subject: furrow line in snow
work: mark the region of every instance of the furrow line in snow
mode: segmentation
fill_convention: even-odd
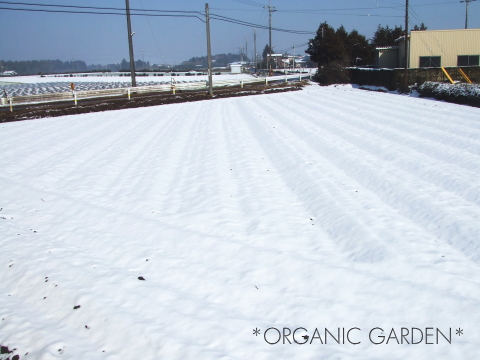
[[[261,144],[251,131],[244,117],[238,117],[238,108],[235,101],[224,101],[222,108],[222,116],[229,121],[224,121],[225,146],[228,147],[224,150],[229,156],[228,166],[232,166],[230,181],[236,184],[237,189],[234,195],[241,221],[245,225],[240,228],[242,240],[260,249],[275,248],[280,251],[284,251],[303,261],[338,258],[338,251],[325,233],[319,228],[314,228],[310,219],[313,215],[301,205],[294,193],[290,191],[276,171],[274,165],[264,151]],[[293,239],[283,244],[279,239]],[[251,106],[245,98],[243,106]],[[262,117],[260,121],[269,121]],[[242,106],[241,113],[246,110]]]
[[[401,170],[378,161],[378,158],[345,142],[341,145],[329,136],[322,137],[322,142],[309,131],[296,126],[291,129],[301,138],[308,142],[310,146],[328,158],[348,175],[379,196],[385,203],[398,210],[412,221],[418,224],[464,253],[467,257],[478,263],[480,259],[480,247],[475,241],[480,235],[480,229],[475,220],[478,216],[478,208],[471,211],[475,218],[464,216],[463,211],[472,209],[470,204],[463,204],[458,198],[452,205],[450,194],[440,193],[435,188],[420,181]],[[454,207],[455,210],[448,213],[442,210],[447,202],[450,208]],[[398,177],[405,179],[401,184],[397,181]],[[420,197],[416,196],[419,191],[423,195]]]
[[[152,136],[153,131],[147,127],[153,122],[147,118],[145,121],[140,125],[129,127],[127,131],[122,132],[118,130],[114,130],[103,138],[99,139],[85,147],[77,149],[77,153],[69,158],[75,160],[66,166],[62,161],[58,167],[63,170],[63,175],[58,169],[54,176],[59,178],[57,188],[60,192],[66,192],[73,196],[88,198],[92,201],[100,199],[105,200],[102,196],[107,192],[112,190],[113,183],[118,180],[119,174],[125,165],[125,161],[135,156],[131,149],[136,146],[144,138]],[[81,185],[77,184],[79,179],[83,179]]]
[[[441,145],[431,141],[427,142],[421,139],[415,141],[415,137],[403,135],[388,128],[385,124],[389,122],[389,118],[379,121],[372,116],[365,118],[357,115],[341,116],[327,108],[321,113],[325,116],[325,120],[320,121],[309,112],[301,108],[297,110],[302,119],[328,130],[345,139],[350,143],[376,156],[387,164],[406,171],[413,176],[437,186],[441,189],[454,193],[465,200],[480,205],[480,187],[475,187],[480,167],[480,157]],[[445,161],[445,153],[449,154],[449,161]],[[462,168],[456,164],[463,164]],[[335,119],[335,122],[328,120]],[[393,142],[397,146],[392,146]]]
[[[195,212],[195,207],[198,207],[199,199],[194,195],[198,190],[199,184],[192,180],[199,177],[196,171],[203,160],[201,154],[201,141],[207,137],[202,135],[210,125],[203,115],[205,108],[205,102],[200,102],[198,108],[193,116],[186,116],[185,122],[188,124],[188,133],[182,135],[186,141],[183,142],[183,149],[178,154],[176,158],[172,159],[172,165],[175,167],[168,172],[173,172],[173,176],[169,176],[169,181],[166,190],[164,200],[161,206],[162,211],[168,214],[174,214],[181,213],[184,215],[188,213]]]
[[[433,243],[431,236],[420,227],[406,219],[399,221],[397,211],[389,207],[378,207],[378,202],[369,200],[378,196],[372,191],[365,197],[358,194],[351,204],[346,203],[345,207],[355,213],[355,217],[365,224],[374,224],[373,229],[378,233],[377,237],[388,243],[389,247],[395,247],[397,242],[401,242],[403,246],[409,245],[411,252],[408,258],[422,259],[432,257],[418,251],[418,242],[422,243],[423,250],[428,250],[429,254],[445,252],[445,248]],[[296,138],[295,147],[291,146],[291,152],[299,150],[299,157],[306,154],[311,154],[312,163],[316,163],[313,159],[319,156],[319,152],[311,152],[316,148],[309,145],[304,139],[316,138],[318,144],[327,139],[334,142],[336,149],[346,145],[352,137],[354,144],[364,138],[354,136],[349,138],[347,130],[349,130],[347,126],[340,127],[336,126],[330,121],[319,122],[317,118],[308,113],[298,109],[292,111],[290,107],[280,107],[273,103],[265,108],[275,118],[293,119],[290,123],[284,122],[288,129],[292,128],[293,133],[277,125],[277,132],[283,135],[278,139],[286,144],[292,143],[283,139]],[[339,174],[332,171],[331,176],[323,178],[322,183],[327,184],[333,176],[341,180],[344,186],[343,193],[338,193],[333,196],[340,198],[345,194],[347,189],[353,193],[351,181],[354,181],[353,189],[359,189],[360,193],[370,192],[360,184],[356,183],[355,179],[342,179],[343,171]],[[312,136],[295,134],[295,130],[303,128],[303,134],[308,133]],[[465,205],[463,209],[468,216],[471,207]],[[397,165],[386,161],[382,163],[393,168]],[[470,214],[473,218],[478,217],[478,211],[474,211]],[[378,155],[382,159],[382,152],[372,152],[372,156]],[[407,244],[404,239],[415,238]],[[322,179],[322,174],[317,174],[316,178]],[[337,117],[335,123],[342,122]],[[326,129],[330,132],[319,130],[319,128]],[[332,161],[326,156],[325,160]],[[415,172],[410,175],[415,177]],[[376,139],[370,142],[375,143]],[[462,254],[461,259],[466,255]]]
[[[364,225],[362,221],[353,216],[348,204],[353,205],[351,195],[340,195],[339,185],[335,181],[334,176],[329,175],[333,180],[328,180],[330,169],[321,169],[327,172],[313,173],[308,167],[313,166],[308,163],[316,161],[311,159],[308,153],[303,153],[296,149],[296,144],[290,145],[286,142],[279,142],[276,128],[271,127],[258,120],[257,113],[261,111],[268,114],[271,124],[277,124],[282,125],[279,119],[271,115],[272,110],[283,111],[283,107],[288,108],[288,104],[280,105],[280,101],[271,107],[265,108],[265,104],[260,105],[251,101],[247,110],[243,112],[245,120],[280,174],[289,190],[296,194],[297,198],[301,201],[308,212],[314,214],[315,226],[320,226],[332,240],[336,242],[350,259],[357,261],[374,262],[383,260],[388,252],[384,244],[369,231],[368,225]],[[298,159],[305,159],[299,165]],[[322,166],[326,164],[322,163],[316,166]]]
[[[191,142],[194,137],[194,131],[196,124],[190,119],[185,117],[185,112],[193,111],[197,111],[197,103],[187,103],[187,107],[194,105],[194,108],[186,110],[185,107],[178,107],[179,111],[175,115],[170,112],[177,108],[173,105],[158,107],[157,109],[158,116],[164,117],[164,121],[175,123],[175,127],[168,130],[163,136],[163,141],[154,151],[158,152],[155,162],[151,164],[151,186],[144,185],[145,197],[149,202],[153,214],[160,214],[163,216],[167,214],[174,214],[175,210],[172,207],[171,198],[179,189],[178,179],[182,178],[182,174],[188,168],[187,153],[190,149]]]
[[[474,139],[477,139],[480,131],[480,123],[478,120],[478,109],[466,106],[442,102],[435,100],[416,98],[398,95],[377,93],[347,88],[343,91],[348,93],[349,101],[343,104],[347,106],[352,105],[350,101],[355,100],[355,104],[360,104],[360,111],[368,103],[370,107],[374,107],[374,112],[377,116],[392,117],[392,109],[398,109],[399,103],[404,111],[399,113],[404,114],[401,118],[401,123],[411,125],[414,129],[419,124],[448,132],[449,134],[454,133],[458,135]],[[324,96],[331,99],[335,98],[338,94],[327,91]],[[455,126],[451,126],[445,125],[445,122],[455,121]],[[466,113],[466,116],[461,117],[461,122],[459,119],[459,114]],[[415,113],[416,117],[412,118],[409,114]],[[445,121],[437,121],[442,118]],[[343,92],[339,95],[344,95]]]
[[[32,154],[32,149],[41,149],[52,142],[56,143],[66,138],[68,139],[73,137],[78,136],[80,129],[84,128],[84,124],[81,120],[76,122],[74,118],[66,119],[62,128],[62,132],[58,132],[59,126],[55,119],[44,118],[46,119],[27,120],[11,123],[4,123],[1,125],[3,138],[0,144],[0,148],[3,155],[3,161],[13,156],[23,158]],[[32,122],[38,125],[34,134],[27,130],[32,126]],[[18,149],[14,146],[19,143],[28,144],[27,148]]]
[[[129,126],[121,126],[127,115],[122,114],[119,119],[113,119],[109,121],[96,121],[84,115],[77,116],[75,120],[79,121],[83,118],[87,119],[84,123],[84,129],[89,126],[93,127],[93,133],[89,128],[85,131],[81,131],[77,132],[76,136],[64,137],[63,131],[59,132],[46,143],[42,145],[43,149],[35,152],[35,148],[28,147],[30,154],[19,159],[12,165],[16,173],[20,173],[24,177],[32,176],[33,174],[46,172],[47,177],[52,164],[62,164],[62,159],[68,158],[70,160],[74,155],[78,154],[78,149],[87,149],[87,153],[94,157],[99,148],[93,148],[93,144],[98,144],[99,139],[103,141],[111,137],[115,139],[122,135],[126,136],[131,129],[135,127],[135,124],[130,122]],[[121,130],[120,134],[114,130]],[[63,165],[69,167],[69,163]],[[108,143],[101,146],[108,146]],[[48,179],[50,182],[53,178]]]
[[[462,117],[457,116],[447,122],[440,110],[426,112],[421,116],[417,116],[414,118],[408,114],[412,112],[416,115],[419,113],[418,108],[413,105],[411,109],[400,119],[389,111],[384,110],[379,113],[379,108],[377,104],[361,102],[352,103],[350,98],[339,107],[338,99],[331,95],[321,104],[322,108],[329,107],[332,109],[342,109],[337,111],[343,114],[347,112],[353,115],[363,114],[366,119],[375,119],[377,123],[381,123],[385,126],[391,127],[395,131],[399,131],[409,137],[425,141],[433,141],[439,145],[455,149],[460,149],[469,153],[477,157],[477,162],[480,154],[480,148],[478,140],[480,136],[480,130],[468,129],[469,136],[462,134],[455,134],[455,129],[458,128],[458,123],[462,123]],[[470,108],[466,109],[473,113],[478,109]],[[439,129],[440,124],[448,124]]]
[[[131,206],[138,204],[149,187],[153,185],[153,174],[159,170],[154,167],[153,163],[159,162],[163,157],[168,156],[169,149],[166,147],[176,140],[176,136],[183,125],[177,121],[171,121],[159,118],[159,114],[148,112],[143,121],[136,121],[137,125],[129,135],[133,139],[120,148],[118,146],[114,151],[116,154],[116,159],[109,167],[113,176],[109,176],[105,173],[106,181],[102,182],[105,186],[98,188],[102,195],[109,199],[113,204],[131,202]],[[173,113],[168,116],[176,115],[179,113]],[[104,161],[108,161],[108,156],[106,156]],[[93,177],[92,181],[98,180]],[[174,108],[169,110],[173,112]]]
[[[288,127],[284,130],[279,129],[280,136],[269,133],[271,125],[280,125],[272,115],[268,124],[254,119],[262,110],[271,116],[273,108],[266,107],[263,103],[257,106],[251,101],[247,107],[252,113],[245,113],[245,120],[249,119],[252,128],[262,143],[277,170],[290,188],[306,206],[317,210],[315,224],[321,224],[330,236],[353,263],[347,260],[345,265],[351,271],[373,277],[379,282],[384,281],[387,273],[383,271],[381,277],[376,270],[376,266],[381,267],[385,260],[395,258],[396,266],[407,269],[402,263],[412,264],[408,267],[413,274],[418,269],[441,259],[441,250],[448,250],[448,245],[435,243],[430,235],[414,224],[398,220],[398,214],[374,200],[370,201],[370,194],[351,196],[343,194],[339,188],[336,192],[335,187],[343,187],[338,183],[331,184],[327,181],[334,178],[335,168],[329,168],[327,164],[317,160],[311,160],[322,165],[320,171],[307,170],[291,161],[291,157],[297,159],[302,156],[320,157],[299,139],[291,144],[282,140],[286,134],[290,135]],[[477,284],[465,283],[460,286],[455,285],[451,287],[453,294],[442,291],[439,285],[423,281],[422,291],[426,290],[435,296],[451,297],[452,301],[458,297],[468,297],[471,304],[478,301],[461,287],[475,288]],[[418,286],[407,273],[400,278],[390,262],[391,281],[395,283],[398,289],[407,288],[413,289]],[[465,260],[464,254],[447,252],[456,264]],[[439,278],[450,273],[451,267],[446,270],[445,266],[433,269]],[[369,215],[360,206],[380,206],[381,208]],[[328,268],[332,262],[341,267],[336,261],[331,259],[318,260]],[[413,240],[406,243],[402,237],[410,236]],[[360,237],[352,236],[354,231],[360,232]],[[371,217],[381,214],[377,220]],[[387,210],[384,219],[380,216]],[[343,298],[336,289],[338,298]],[[391,220],[392,213],[397,219]],[[309,265],[311,271],[316,267]],[[281,107],[277,105],[277,109],[281,112]],[[386,224],[377,224],[384,220]],[[316,249],[312,247],[312,251],[322,251]],[[360,267],[354,265],[363,263]],[[311,194],[307,198],[304,194]],[[344,238],[351,238],[345,242]],[[346,261],[340,261],[341,265]],[[353,219],[358,219],[358,223]]]

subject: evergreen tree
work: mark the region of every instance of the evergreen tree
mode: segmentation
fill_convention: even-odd
[[[373,63],[373,51],[372,47],[366,37],[360,34],[356,30],[352,30],[348,35],[346,41],[346,47],[349,57],[350,65],[358,66],[359,65],[367,65]]]
[[[130,62],[128,62],[124,59],[123,58],[120,65],[120,68],[121,70],[125,70],[129,71],[130,69]]]
[[[342,31],[337,32],[325,22],[320,24],[315,37],[309,41],[309,46],[305,53],[310,54],[311,60],[317,63],[319,67],[335,61],[345,61],[346,52],[345,51],[345,45],[342,40]]]
[[[268,68],[267,64],[268,62],[268,58],[269,54],[273,54],[273,50],[271,49],[270,48],[268,44],[266,44],[264,49],[262,53],[262,59],[263,59],[260,65],[261,68]]]
[[[374,47],[378,47],[395,46],[395,40],[405,35],[402,26],[396,26],[392,30],[389,26],[383,27],[379,25],[371,41],[371,42]]]
[[[273,53],[268,44],[266,44],[262,54],[262,59],[265,61],[267,61],[268,57],[268,55]]]
[[[413,31],[422,31],[427,30],[427,28],[423,22],[422,22],[420,26],[416,25],[414,26]]]

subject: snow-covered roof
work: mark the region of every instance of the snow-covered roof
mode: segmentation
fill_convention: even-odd
[[[398,46],[387,46],[385,47],[376,47],[376,50],[388,50],[397,49],[400,47]]]

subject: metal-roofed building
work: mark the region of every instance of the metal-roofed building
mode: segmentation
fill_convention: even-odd
[[[479,66],[480,54],[480,29],[455,29],[453,30],[434,30],[412,31],[409,36],[409,47],[408,68],[440,67]],[[405,67],[405,38],[402,37],[396,40],[398,46],[376,49],[376,63],[379,67],[386,68]]]

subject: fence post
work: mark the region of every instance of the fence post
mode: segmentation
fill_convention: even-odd
[[[243,88],[244,84],[243,79],[241,79],[241,88]]]
[[[13,98],[9,98],[10,108],[10,112],[13,112]]]
[[[129,87],[127,90],[128,98],[129,101],[131,98],[131,90]]]
[[[266,86],[268,83],[268,79],[269,78],[265,77],[265,82]]]
[[[287,81],[287,75],[285,73],[285,84]]]
[[[74,92],[74,101],[76,107],[77,105],[77,98],[76,91],[72,91]]]

